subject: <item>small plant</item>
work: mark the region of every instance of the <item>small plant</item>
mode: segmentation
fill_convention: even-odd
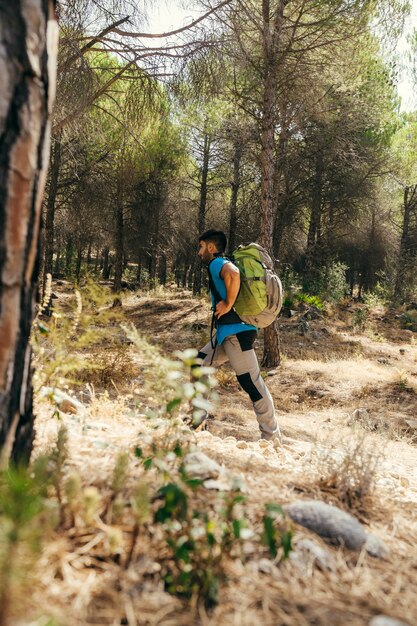
[[[401,328],[413,331],[413,332],[417,332],[417,311],[413,310],[405,312],[400,315],[400,324]]]
[[[55,489],[56,494],[59,506],[60,518],[60,524],[63,525],[65,518],[65,511],[63,495],[62,491],[64,466],[68,458],[68,434],[65,426],[61,425],[57,437],[56,446],[48,458],[48,468],[51,483]]]
[[[246,525],[246,520],[236,515],[236,506],[244,502],[244,497],[238,492],[232,492],[224,496],[224,506],[217,509],[205,507],[203,510],[192,507],[187,490],[181,485],[170,483],[159,490],[158,497],[162,501],[154,516],[154,522],[163,525],[170,554],[163,567],[163,576],[165,588],[168,592],[189,599],[194,597],[204,602],[206,609],[216,605],[219,586],[225,579],[225,562],[242,540],[242,532]]]
[[[356,433],[355,436],[344,442],[338,441],[319,448],[318,461],[317,467],[319,475],[318,483],[320,488],[333,491],[341,502],[351,508],[362,508],[374,489],[378,465],[380,464],[381,454],[369,445],[365,433]]]
[[[141,527],[147,522],[148,522],[151,516],[151,505],[148,485],[143,481],[138,483],[134,490],[130,500],[132,512],[134,516],[134,524],[131,537],[130,545],[125,562],[124,567],[126,569],[128,568],[132,560],[137,541]]]
[[[123,344],[121,345],[118,340],[104,349],[94,350],[94,367],[92,367],[90,362],[83,364],[77,372],[77,379],[79,383],[83,383],[91,385],[100,389],[109,389],[126,382],[134,377],[137,371],[137,366],[130,355],[129,346]]]
[[[266,504],[266,513],[263,518],[263,532],[262,539],[264,543],[268,548],[271,557],[275,559],[279,555],[279,551],[282,551],[282,559],[285,560],[289,555],[292,549],[292,544],[293,530],[287,519],[281,506],[273,503]]]
[[[367,323],[368,322],[369,312],[367,308],[360,308],[355,311],[352,318],[352,323],[355,330],[362,332],[364,331]]]
[[[408,374],[405,370],[396,368],[393,376],[393,380],[394,384],[398,389],[400,391],[412,391],[413,388],[409,381]]]
[[[111,307],[111,293],[88,282],[81,291],[75,289],[73,298],[59,303],[59,299],[54,300],[54,306],[50,311],[51,315],[46,318],[44,314],[47,304],[43,303],[33,324],[32,342],[35,358],[35,372],[34,381],[36,390],[46,386],[62,388],[68,383],[77,384],[84,381],[78,375],[81,371],[98,369],[102,366],[99,361],[90,359],[88,353],[95,346],[100,346],[109,341],[109,335],[113,324],[114,332],[120,332],[114,325],[118,318],[118,314]],[[50,286],[48,282],[45,298],[50,302]]]
[[[129,464],[129,456],[125,453],[121,453],[118,457],[113,473],[111,488],[111,493],[106,507],[107,515],[107,523],[110,524],[113,518],[118,516],[120,510],[118,499],[120,500],[121,493],[125,485],[128,474]]]
[[[317,307],[316,308],[321,311],[324,310],[324,304],[320,297],[315,295],[310,295],[305,293],[301,293],[296,295],[296,299],[300,302],[303,302],[311,306]]]

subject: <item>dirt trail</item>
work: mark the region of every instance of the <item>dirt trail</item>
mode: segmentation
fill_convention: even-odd
[[[410,498],[415,500],[417,492],[417,448],[412,442],[417,436],[417,429],[408,428],[404,420],[417,419],[417,350],[411,331],[401,330],[396,322],[394,328],[387,327],[386,318],[381,322],[381,314],[377,311],[375,323],[367,334],[358,334],[348,330],[349,325],[338,319],[322,319],[311,322],[307,335],[300,334],[299,326],[294,319],[280,319],[283,362],[274,375],[265,378],[274,399],[286,449],[308,452],[323,439],[328,440],[334,435],[342,441],[351,437],[353,428],[345,425],[355,409],[366,408],[370,419],[376,423],[371,434],[376,448],[383,451],[382,474],[398,476],[402,487],[407,486]],[[137,304],[127,303],[128,317],[168,354],[174,350],[194,346],[198,348],[206,342],[208,335],[209,310],[204,301],[197,309],[194,301],[187,298],[175,298],[167,300],[139,300]],[[208,425],[209,432],[222,439],[232,436],[239,441],[256,441],[259,437],[256,420],[244,393],[240,390],[233,373],[226,365],[221,368],[218,406],[215,417]],[[261,354],[261,341],[257,340],[257,348]],[[352,359],[352,345],[357,353]],[[386,427],[378,429],[378,422]],[[372,430],[372,425],[362,424]],[[290,357],[295,353],[301,358]]]

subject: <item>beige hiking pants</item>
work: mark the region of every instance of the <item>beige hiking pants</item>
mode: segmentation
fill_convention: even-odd
[[[261,374],[256,354],[252,346],[256,332],[246,331],[225,338],[221,345],[216,345],[213,357],[213,349],[210,341],[200,350],[198,357],[203,360],[203,365],[219,366],[228,361],[235,372],[239,383],[242,388],[249,396],[252,402],[263,440],[278,437],[281,441],[281,435],[275,415],[273,400],[269,391],[266,386]]]

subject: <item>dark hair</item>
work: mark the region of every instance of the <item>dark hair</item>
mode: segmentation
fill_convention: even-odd
[[[213,229],[209,229],[201,234],[199,237],[199,241],[211,242],[215,245],[218,252],[222,253],[226,250],[227,242],[227,237],[223,231]]]

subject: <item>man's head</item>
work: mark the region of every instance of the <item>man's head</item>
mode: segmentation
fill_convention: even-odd
[[[227,239],[225,233],[219,230],[211,229],[206,231],[199,236],[199,245],[198,254],[202,261],[208,264],[213,259],[216,254],[222,254],[226,251]]]

